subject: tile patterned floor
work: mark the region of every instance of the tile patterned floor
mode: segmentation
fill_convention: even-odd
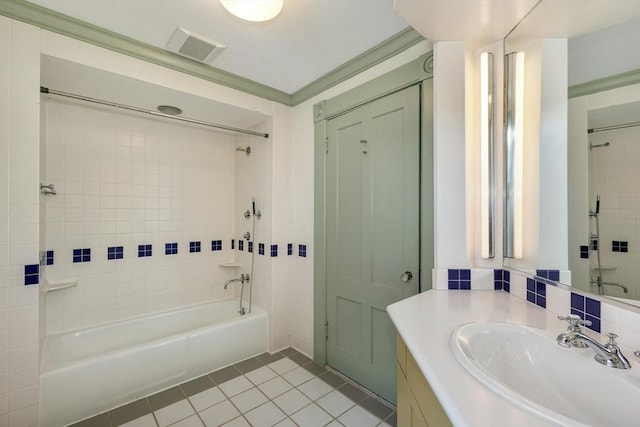
[[[246,427],[294,426],[307,427],[354,427],[396,427],[396,413],[393,408],[381,402],[368,393],[346,381],[341,377],[312,362],[308,357],[290,348],[274,354],[263,354],[123,406],[75,424],[70,427],[204,427]]]

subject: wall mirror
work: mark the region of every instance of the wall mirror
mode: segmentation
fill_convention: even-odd
[[[504,259],[505,266],[535,274],[537,270],[558,271],[552,279],[594,294],[621,299],[624,303],[640,305],[640,2],[636,0],[541,0],[505,39],[505,53],[525,52],[524,168],[522,211],[522,250],[519,256]]]

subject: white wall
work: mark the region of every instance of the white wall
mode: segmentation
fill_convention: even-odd
[[[40,33],[38,29],[0,16],[0,426],[38,426],[38,364],[39,360],[38,327],[38,285],[25,286],[24,266],[38,264],[39,218],[39,195],[38,188],[39,166],[39,89]]]

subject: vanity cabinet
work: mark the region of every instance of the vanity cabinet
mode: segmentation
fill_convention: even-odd
[[[397,411],[399,427],[443,427],[452,425],[445,412],[423,375],[401,337],[397,333]]]

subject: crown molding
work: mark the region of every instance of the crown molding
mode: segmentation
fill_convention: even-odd
[[[289,105],[291,101],[291,96],[284,92],[256,82],[183,57],[165,50],[135,40],[105,29],[22,0],[1,0],[0,5],[0,14],[60,34],[139,59],[181,72],[273,101]]]
[[[420,34],[410,27],[335,69],[292,94],[288,93],[220,69],[198,62],[102,28],[23,0],[0,0],[0,14],[41,28],[113,51],[231,88],[272,101],[289,106],[294,106],[403,51],[424,39]]]
[[[640,69],[630,71],[606,77],[568,87],[568,97],[572,98],[592,94],[635,84],[640,84]]]
[[[414,45],[424,40],[423,36],[410,26],[404,30],[331,71],[292,94],[292,104],[297,105],[358,74],[392,57]]]

